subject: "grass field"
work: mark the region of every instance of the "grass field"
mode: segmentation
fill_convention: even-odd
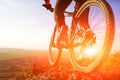
[[[45,55],[43,54],[42,56],[42,52],[43,53],[47,53],[44,51],[30,50],[14,49],[0,49],[0,80],[16,80],[20,79],[18,80],[23,80],[29,76],[30,73],[31,75],[32,71],[33,65],[36,64],[37,58],[39,62],[40,61],[41,61],[42,58],[46,59],[47,58],[46,54]],[[40,63],[41,65],[41,62]]]
[[[103,66],[98,71],[87,74],[80,72],[74,69],[69,61],[69,59],[67,58],[65,58],[65,54],[62,54],[60,63],[55,67],[53,68],[49,67],[48,61],[48,57],[47,55],[48,51],[43,51],[31,50],[13,49],[1,49],[0,52],[0,80],[94,80],[120,80],[120,64],[120,52],[117,52],[109,56],[107,60]]]

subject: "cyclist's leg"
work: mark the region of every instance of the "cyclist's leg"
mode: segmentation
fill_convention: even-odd
[[[92,38],[93,41],[91,42],[95,43],[96,37],[96,36],[91,29],[89,23],[89,12],[90,8],[88,8],[81,14],[80,19],[80,25],[85,28],[86,32],[86,38],[89,42]]]
[[[64,13],[65,9],[68,7],[72,0],[57,0],[56,3],[54,13],[54,17],[56,24],[61,25],[65,24],[65,20]]]
[[[87,10],[83,12],[80,17],[80,22],[81,26],[85,28],[86,31],[89,27],[90,29],[88,19],[89,13],[89,9],[90,8],[86,9]]]
[[[54,17],[56,24],[59,29],[59,31],[57,37],[57,42],[56,40],[57,45],[59,45],[66,46],[67,44],[67,34],[68,28],[66,24],[65,25],[65,21],[64,12],[67,7],[68,7],[72,0],[57,0],[56,3],[54,11]],[[60,43],[63,42],[62,44]],[[61,42],[61,40],[62,40],[62,41]]]
[[[89,27],[90,29],[88,20],[89,12],[89,8],[88,8],[81,14],[79,22],[81,26],[85,28],[86,31]],[[81,7],[84,3],[86,0],[75,0],[77,1],[76,6],[77,7]]]
[[[79,22],[80,24],[80,26],[84,27],[84,28],[86,31],[86,37],[88,40],[93,39],[97,38],[96,37],[92,30],[91,29],[89,23],[89,14],[90,8],[85,9],[87,10],[83,10],[85,11],[81,14]],[[77,8],[78,7],[81,7],[84,3],[86,0],[77,0],[78,4],[76,3]]]

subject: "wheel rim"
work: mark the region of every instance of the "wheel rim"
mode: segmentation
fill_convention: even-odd
[[[109,23],[107,24],[106,25],[107,20],[106,17],[107,15],[105,14],[107,12],[101,11],[101,9],[100,8],[96,6],[92,6],[89,14],[90,18],[89,16],[89,23],[92,30],[93,30],[97,37],[96,38],[96,44],[91,47],[90,50],[88,47],[86,51],[86,47],[90,45],[89,44],[85,44],[81,46],[72,48],[70,50],[71,56],[71,60],[74,67],[79,70],[85,72],[89,72],[96,68],[98,64],[101,60],[102,63],[101,59],[104,59],[107,55],[110,50],[110,48],[109,46],[113,45],[110,42],[110,45],[106,44],[108,42],[106,41],[108,37],[110,39],[108,36],[109,36],[108,31],[106,31],[111,29],[107,27],[109,26],[107,25],[111,22],[108,20]],[[106,48],[107,47],[109,48],[107,51]],[[111,32],[111,33],[115,33],[113,32],[115,31]],[[103,25],[98,24],[100,23]],[[104,53],[106,52],[107,54]],[[104,37],[103,35],[104,33]],[[96,14],[98,15],[95,15]],[[92,54],[93,53],[95,54]]]
[[[54,44],[56,43],[54,41],[56,32],[56,28],[55,26],[54,31],[51,37],[49,48],[49,53],[48,58],[49,56],[49,62],[51,66],[56,66],[58,62],[61,55],[62,49],[63,48],[57,48]]]
[[[52,46],[50,46],[49,53],[49,61],[51,66],[55,66],[57,64],[60,57],[61,53],[62,50]]]

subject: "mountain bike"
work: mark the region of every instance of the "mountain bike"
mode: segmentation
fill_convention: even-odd
[[[71,22],[71,26],[69,30],[68,36],[69,36],[67,48],[65,48],[65,49],[69,50],[70,60],[75,69],[83,72],[88,73],[98,69],[102,65],[109,54],[111,50],[114,38],[115,28],[114,15],[111,7],[106,0],[86,0],[81,7],[75,7],[75,11],[71,13],[72,12],[64,12],[67,13],[67,16],[71,16],[72,18]],[[51,66],[56,66],[60,58],[62,51],[64,48],[65,47],[58,47],[54,45],[55,43],[55,39],[57,30],[57,26],[55,26],[55,27],[52,34],[50,41],[49,48],[49,61]],[[90,8],[89,15],[88,20],[89,18],[89,23],[91,30],[95,33],[96,37],[95,39],[87,40],[86,37],[86,32],[83,25],[82,27],[79,21],[82,14],[88,8]],[[79,2],[78,3],[79,5]]]

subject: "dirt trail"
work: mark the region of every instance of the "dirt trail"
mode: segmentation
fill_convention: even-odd
[[[66,58],[67,54],[62,54],[60,61],[58,65],[59,66],[57,66],[53,68],[50,67],[48,61],[48,54],[47,56],[48,51],[32,51],[29,56],[26,56],[19,58],[8,60],[0,61],[0,80],[6,80],[10,79],[15,80],[47,80],[120,80],[120,64],[120,52],[117,53],[113,55],[110,55],[104,65],[98,71],[87,74],[80,72],[74,69],[71,64],[68,58]]]

